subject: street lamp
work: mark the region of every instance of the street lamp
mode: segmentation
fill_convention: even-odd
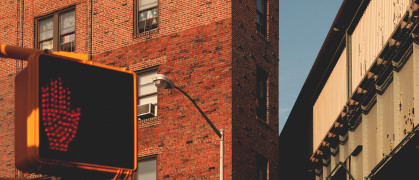
[[[178,90],[184,94],[195,106],[211,127],[216,134],[217,134],[220,139],[220,180],[223,180],[224,174],[224,160],[223,162],[224,156],[224,141],[223,143],[224,137],[224,130],[222,129],[218,130],[205,114],[201,109],[195,102],[188,94],[178,87],[166,76],[162,74],[157,74],[153,79],[154,84],[157,88],[170,89],[174,88]]]

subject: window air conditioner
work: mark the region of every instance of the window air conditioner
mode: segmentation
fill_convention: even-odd
[[[137,106],[137,116],[141,118],[142,119],[153,117],[155,117],[155,105],[150,103],[146,104],[140,105]]]

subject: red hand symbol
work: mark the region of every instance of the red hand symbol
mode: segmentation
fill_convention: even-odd
[[[46,134],[48,138],[49,148],[53,150],[63,151],[67,151],[69,143],[73,141],[78,128],[78,122],[80,119],[80,108],[70,109],[71,92],[68,88],[64,88],[61,78],[58,78],[58,80],[52,80],[48,83],[41,87],[42,94],[41,95],[41,106],[42,111],[41,122],[45,129]]]

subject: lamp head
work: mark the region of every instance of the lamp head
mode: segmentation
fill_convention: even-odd
[[[175,87],[174,83],[166,76],[162,74],[158,74],[152,79],[153,81],[153,82],[157,88],[170,89]]]

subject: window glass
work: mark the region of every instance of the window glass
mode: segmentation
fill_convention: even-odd
[[[268,165],[268,160],[264,157],[261,155],[257,155],[256,163],[257,167],[256,166],[257,170],[257,180],[265,180],[269,179],[266,177],[268,177],[267,173]]]
[[[158,9],[158,1],[156,0],[139,0],[138,3],[139,10],[137,15],[138,25],[137,33],[143,33],[143,32],[158,28],[158,18],[159,14]]]
[[[146,97],[139,98],[139,100],[138,104],[141,105],[150,103],[153,104],[157,104],[157,94],[153,94],[155,95],[146,96]]]
[[[60,50],[65,51],[74,52],[75,50],[75,13],[74,11],[70,11],[72,12],[65,13],[60,16],[61,17],[60,24]]]
[[[49,50],[53,49],[53,40],[48,40],[50,41],[45,41],[40,43],[40,49],[43,50]]]
[[[61,34],[64,34],[75,31],[75,13],[73,10],[72,12],[66,13],[61,15]]]
[[[256,15],[256,21],[259,26],[261,23],[261,16],[258,12]]]
[[[257,10],[260,12],[264,12],[263,5],[263,0],[257,0]]]
[[[267,18],[266,5],[266,0],[256,0],[256,4],[257,8],[256,13],[256,21],[257,31],[261,33],[262,35],[266,36],[267,30]]]
[[[157,73],[156,71],[149,71],[151,72],[141,73],[139,76],[139,82],[140,82],[139,84],[141,85],[151,83],[153,78],[154,77],[158,74]]]
[[[256,108],[257,116],[262,119],[266,121],[267,111],[267,81],[268,75],[266,71],[259,67],[257,67],[256,76],[257,76],[256,89],[256,97],[257,95],[256,104]]]
[[[60,50],[71,52],[74,52],[75,44],[75,34],[73,33],[74,34],[70,34],[63,36],[61,36],[61,39]]]
[[[48,39],[53,38],[53,18],[49,18],[49,19],[44,20],[40,22],[40,29],[39,40],[42,41]]]
[[[158,90],[157,89],[153,82],[150,83],[141,85],[140,84],[139,91],[139,96],[142,96],[147,95],[153,93],[154,93]]]
[[[157,93],[157,88],[154,84],[152,80],[157,74],[157,70],[152,70],[154,71],[149,71],[142,73],[138,74],[138,105],[143,105],[148,104],[150,103],[154,105],[154,114],[156,117],[157,113],[157,102],[158,98]]]
[[[152,80],[152,78],[156,76],[157,75],[157,71],[153,71],[151,72],[143,73],[138,76],[139,85],[138,90],[139,90],[138,94],[139,96],[143,96],[149,94],[155,93],[157,92],[157,88],[154,84]]]
[[[157,178],[157,160],[155,159],[150,159],[148,160],[140,161],[138,164],[137,179],[140,180],[156,180]]]
[[[155,8],[140,12],[139,15],[139,17],[140,15],[138,24],[139,32],[141,33],[149,30],[156,29],[158,26],[158,9],[157,7]]]

